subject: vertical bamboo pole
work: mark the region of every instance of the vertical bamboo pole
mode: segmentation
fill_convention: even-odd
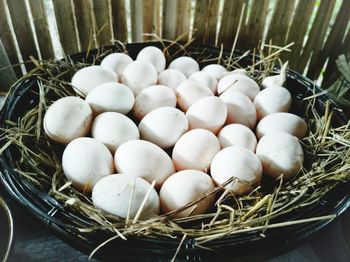
[[[99,46],[106,45],[110,45],[112,37],[111,32],[111,24],[109,8],[109,1],[107,0],[94,0],[93,4],[94,8],[95,17],[96,25],[96,29],[99,33],[97,36],[97,41]]]
[[[166,39],[170,39],[171,40],[175,38],[176,26],[176,22],[177,4],[176,0],[163,0],[162,27],[162,37]]]
[[[36,47],[32,30],[30,24],[28,14],[24,0],[7,0],[7,2],[14,30],[19,47],[22,56],[24,61],[28,61],[30,56],[38,57],[38,53]],[[31,63],[26,63],[25,66],[27,70],[31,69],[35,66]]]
[[[57,26],[61,44],[64,52],[66,55],[75,53],[79,51],[79,47],[77,35],[77,29],[75,25],[74,17],[73,12],[73,8],[71,0],[55,0],[53,1],[55,16],[56,16]]]
[[[12,69],[10,61],[6,53],[6,51],[2,43],[1,38],[0,40],[0,91],[3,92],[8,90],[11,86],[17,79],[16,75],[13,69]]]
[[[36,34],[41,55],[43,59],[51,59],[55,57],[55,55],[49,30],[47,18],[47,15],[45,11],[44,2],[43,0],[29,0],[29,2],[33,18]]]
[[[176,14],[176,37],[178,37],[184,34],[189,33],[190,29],[190,25],[191,7],[191,0],[179,0],[177,1]],[[186,40],[186,37],[181,40]]]
[[[85,51],[91,48],[96,48],[96,39],[95,35],[96,31],[94,21],[93,4],[92,0],[73,0],[76,20],[77,24],[80,43],[82,50]]]
[[[114,37],[118,40],[122,42],[126,42],[128,38],[128,33],[127,28],[126,17],[125,0],[111,0],[112,8],[112,17],[114,32]]]
[[[1,35],[0,35],[3,46],[6,54],[11,64],[14,65],[19,63],[19,59],[16,50],[14,39],[9,26],[9,21],[5,11],[5,4],[4,0],[0,0],[0,29]],[[13,68],[17,76],[20,77],[22,74],[21,68],[18,66]]]
[[[160,0],[146,0],[148,1],[144,1],[143,12],[143,33],[151,34],[160,35]],[[153,38],[150,36],[144,36],[144,40],[150,40]]]

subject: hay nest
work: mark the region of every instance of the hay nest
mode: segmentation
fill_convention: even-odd
[[[115,238],[126,239],[130,236],[144,236],[154,238],[167,238],[178,239],[181,243],[187,238],[195,239],[198,246],[202,246],[207,242],[227,236],[240,233],[259,230],[262,234],[268,229],[325,219],[333,219],[333,215],[316,217],[311,214],[307,219],[292,218],[287,221],[279,219],[297,210],[302,210],[315,204],[340,183],[350,181],[350,122],[344,125],[332,126],[333,113],[331,103],[327,102],[322,107],[317,109],[318,93],[305,97],[298,102],[304,110],[304,116],[309,128],[309,135],[301,141],[305,155],[304,167],[292,180],[284,181],[282,176],[273,181],[266,179],[261,185],[248,195],[236,197],[219,187],[206,195],[217,194],[218,200],[209,213],[180,219],[172,219],[170,214],[163,214],[145,221],[139,221],[137,217],[131,221],[109,215],[95,208],[89,198],[73,188],[64,176],[61,165],[62,147],[49,140],[43,130],[42,119],[49,105],[59,98],[76,94],[70,84],[71,77],[79,69],[91,64],[98,63],[105,56],[113,51],[128,52],[122,44],[117,44],[113,49],[99,49],[90,61],[89,51],[81,62],[75,62],[69,56],[59,61],[39,61],[32,59],[36,67],[19,81],[35,78],[38,87],[32,90],[39,98],[30,110],[22,114],[15,123],[6,119],[7,129],[2,129],[0,137],[1,145],[0,154],[9,149],[15,155],[14,170],[37,189],[58,201],[64,208],[64,212],[85,217],[90,221],[89,225],[73,218],[71,223],[78,231],[81,238],[86,238],[90,233],[102,230],[110,232],[110,238],[100,246]],[[280,64],[279,55],[285,51],[289,51],[290,44],[282,48],[271,45],[265,45],[251,53],[247,52],[238,56],[232,52],[228,55],[221,50],[218,56],[213,57],[204,49],[200,52],[191,50],[191,41],[183,44],[176,42],[162,40],[163,49],[168,61],[180,55],[189,55],[195,57],[200,64],[211,63],[220,63],[230,70],[244,67],[259,84],[263,77],[273,74]],[[251,65],[242,65],[241,61],[251,55]],[[194,206],[200,199],[173,213],[190,206]],[[233,178],[224,184],[232,182]]]

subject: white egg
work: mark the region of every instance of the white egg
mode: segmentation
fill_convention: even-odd
[[[90,192],[93,186],[102,178],[114,173],[113,157],[107,147],[100,142],[92,138],[82,137],[74,140],[68,144],[63,153],[62,160],[62,166],[64,173],[67,178],[75,187],[84,192]]]
[[[78,97],[69,96],[60,99],[54,102],[47,110],[44,117],[43,124],[44,129],[49,138],[55,141],[63,144],[67,144],[71,141],[79,137],[85,136],[89,133],[93,117],[93,114],[89,104],[82,99]]]
[[[156,181],[155,187],[158,188],[162,185],[166,178],[175,173],[175,169],[172,161],[165,151],[156,145],[150,142],[143,140],[133,140],[123,143],[117,150],[114,159],[116,168],[119,173],[131,174],[135,176],[141,177],[150,183]]]
[[[92,127],[92,137],[106,145],[113,154],[119,146],[123,143],[130,140],[135,140],[140,138],[139,130],[133,121],[124,115],[116,112],[106,112],[97,116],[94,121]]]
[[[215,77],[204,71],[200,71],[192,74],[188,79],[189,80],[198,82],[205,86],[207,86],[214,94],[217,93],[217,85],[218,83]]]
[[[172,147],[184,133],[188,131],[188,121],[184,113],[178,109],[171,107],[161,107],[152,111],[145,116],[141,121],[138,127],[141,135],[141,139],[143,139],[153,143],[164,149],[167,148]]]
[[[286,70],[288,63],[289,62],[286,62],[281,69],[280,74],[278,75],[269,76],[263,79],[262,84],[262,85],[264,88],[273,87],[282,87],[284,84],[286,80]]]
[[[225,148],[231,146],[240,146],[248,149],[255,153],[257,142],[255,135],[252,131],[252,130],[245,126],[240,124],[230,124],[221,129],[220,133],[218,134],[218,138],[222,148]]]
[[[224,75],[227,71],[225,67],[221,65],[217,64],[211,64],[206,66],[202,69],[203,72],[207,72],[208,73],[214,77],[215,77],[218,82]]]
[[[161,208],[164,213],[167,213],[182,207],[202,197],[207,193],[215,188],[215,184],[209,175],[203,172],[196,170],[185,170],[174,174],[165,181],[160,191],[160,198]],[[205,213],[214,203],[215,199],[215,195],[211,195],[194,205],[182,211],[178,212],[173,215],[174,218],[182,218]]]
[[[132,62],[133,62],[132,58],[126,54],[122,53],[113,53],[108,55],[102,60],[101,65],[101,67],[112,71],[120,76],[126,67],[126,66]]]
[[[72,78],[71,83],[75,91],[80,95],[85,96],[95,88],[103,84],[113,82],[111,83],[115,83],[119,81],[118,75],[109,70],[106,69],[100,66],[88,66],[79,70],[74,74]]]
[[[256,124],[256,110],[251,100],[247,96],[242,93],[233,91],[228,91],[220,95],[220,97],[226,104],[228,109],[228,113],[227,117],[226,124],[236,123],[244,125],[250,128],[254,128]]]
[[[239,195],[251,192],[256,186],[260,183],[262,175],[262,166],[258,157],[254,153],[247,149],[243,147],[237,146],[231,146],[223,149],[215,155],[210,167],[211,175],[213,179],[218,186],[222,184],[232,177],[235,178],[232,183],[226,185],[226,188],[230,190],[234,195]]]
[[[156,69],[158,73],[162,72],[165,68],[166,64],[166,59],[163,53],[159,48],[153,46],[149,46],[144,48],[138,53],[136,60],[147,62],[151,63]]]
[[[256,129],[256,133],[258,140],[265,135],[271,133],[278,131],[281,131],[289,133],[301,139],[305,137],[307,132],[307,125],[305,121],[300,117],[296,115],[289,113],[283,112],[278,113],[274,113],[267,116],[262,119],[258,124]]]
[[[176,59],[171,62],[168,68],[171,69],[175,69],[184,73],[186,77],[188,77],[195,72],[199,71],[199,65],[197,61],[190,57],[183,56],[183,57],[176,58]]]
[[[230,74],[223,77],[218,83],[217,90],[219,95],[225,92],[234,91],[240,92],[246,95],[252,100],[253,100],[258,93],[259,93],[260,89],[257,83],[252,79],[245,75],[236,73],[234,74]]]
[[[160,202],[159,197],[156,191],[148,182],[141,178],[132,176],[125,174],[115,174],[102,178],[94,187],[92,193],[92,199],[94,206],[106,212],[119,217],[133,219],[135,217],[145,198],[146,199],[139,218],[145,220],[158,214],[160,209]],[[151,190],[150,194],[147,196],[148,191]]]
[[[88,103],[93,111],[94,114],[97,115],[103,112],[118,112],[123,114],[127,114],[132,108],[134,104],[135,99],[132,91],[126,86],[122,84],[116,83],[108,83],[97,87],[88,94],[85,99]]]
[[[147,62],[137,61],[133,61],[133,62],[127,65],[123,72],[121,76],[121,82],[129,87],[133,92],[135,96],[144,89],[152,85],[155,85],[157,82],[158,75],[156,70],[154,66],[151,64]]]
[[[157,108],[166,106],[169,107],[176,107],[177,102],[175,93],[172,89],[166,86],[160,85],[155,85],[146,88],[139,93],[136,98],[134,106],[132,110],[133,115],[137,120],[141,120],[144,116],[153,110]]]
[[[261,138],[257,146],[256,153],[260,160],[263,166],[264,174],[273,178],[278,178],[282,173],[284,178],[290,178],[293,176],[301,169],[304,157],[303,150],[301,145],[296,137],[284,132],[275,132],[267,134]]]
[[[195,129],[186,133],[178,140],[173,149],[172,155],[172,159],[174,163],[176,170],[179,171],[187,169],[193,169],[202,171],[206,172],[209,168],[211,162],[216,153],[220,150],[220,144],[216,136],[211,132],[207,130],[203,129]]]
[[[254,100],[254,104],[256,108],[257,114],[257,118],[260,119],[270,114],[280,112],[288,112],[291,106],[292,102],[292,98],[290,92],[286,89],[282,87],[274,87],[270,88],[267,88],[258,93]]]
[[[224,124],[225,124],[227,116],[227,111],[228,113],[227,107],[224,101],[218,97],[214,96],[208,96],[210,97],[205,97],[199,100],[190,107],[186,113],[189,123],[189,128],[192,129],[201,128],[206,129],[216,134],[217,134]]]
[[[159,85],[164,85],[169,87],[174,91],[176,91],[179,85],[183,82],[187,80],[186,76],[181,72],[177,70],[173,69],[167,69],[165,70],[159,74],[158,81]]]
[[[193,104],[202,98],[209,96],[213,96],[214,95],[211,90],[207,87],[197,82],[186,80],[185,82],[181,83],[177,90],[176,91],[177,101],[178,105],[182,111],[186,112]]]

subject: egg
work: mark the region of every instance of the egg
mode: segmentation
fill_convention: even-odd
[[[45,132],[49,138],[59,143],[66,144],[75,139],[79,137],[85,136],[89,133],[93,117],[93,114],[89,104],[79,97],[69,96],[61,98],[53,103],[47,110],[44,117],[43,121],[43,125]]]
[[[185,170],[174,174],[165,181],[160,191],[160,202],[161,208],[164,213],[167,213],[182,207],[202,197],[207,193],[215,188],[215,185],[210,176],[203,172],[196,170]],[[194,205],[182,211],[173,214],[173,218],[182,218],[205,213],[214,203],[215,199],[215,195],[211,195]]]
[[[257,112],[257,117],[259,120],[268,115],[273,113],[282,112],[288,112],[291,106],[292,102],[292,98],[290,92],[286,89],[282,87],[273,87],[271,88],[267,88],[258,93],[254,100],[254,104]]]
[[[214,77],[215,77],[217,81],[219,81],[227,71],[225,67],[221,65],[217,64],[210,64],[206,66],[202,69],[203,72],[207,72],[208,73]]]
[[[161,107],[152,111],[145,116],[141,121],[138,127],[141,135],[141,138],[157,145],[162,148],[168,148],[174,146],[178,140],[188,129],[189,124],[187,119],[184,113],[178,109],[171,107]]]
[[[254,105],[252,101],[247,96],[242,93],[233,91],[228,91],[230,92],[225,92],[219,96],[226,104],[228,109],[228,113],[227,117],[226,124],[236,123],[244,125],[250,128],[254,128],[256,124],[256,110]]]
[[[281,69],[280,74],[271,76],[269,76],[263,79],[262,84],[262,85],[264,88],[273,87],[282,87],[284,84],[286,80],[286,69],[288,64],[288,60],[283,66]]]
[[[135,140],[140,138],[139,130],[133,121],[124,115],[116,112],[106,112],[97,116],[94,121],[92,127],[92,137],[101,142],[113,153],[114,153],[119,146],[123,143],[130,140]]]
[[[122,173],[131,174],[135,176],[143,178],[150,183],[156,181],[155,187],[158,188],[162,185],[166,178],[175,173],[175,169],[172,161],[165,151],[158,146],[150,142],[143,140],[133,140],[124,143],[118,148],[115,154],[114,160],[116,168],[118,173]]]
[[[175,69],[182,72],[187,78],[195,72],[199,71],[199,65],[197,61],[190,57],[182,56],[184,57],[181,57],[177,58],[170,63],[168,68],[171,69]]]
[[[138,53],[136,60],[147,62],[151,63],[156,69],[158,73],[162,72],[165,68],[166,64],[166,59],[163,53],[159,48],[153,46],[149,46],[144,48]]]
[[[136,97],[144,88],[148,87],[157,83],[158,75],[156,70],[154,66],[150,63],[137,60],[132,62],[126,66],[121,76],[121,82],[129,87],[133,92]]]
[[[181,72],[177,70],[173,69],[167,69],[165,70],[159,74],[158,79],[158,84],[160,85],[164,85],[169,87],[174,91],[176,91],[179,85],[183,82],[187,80],[186,76]]]
[[[160,85],[155,85],[148,87],[140,92],[136,97],[134,106],[132,110],[133,115],[137,120],[141,120],[144,116],[153,110],[157,108],[166,106],[167,107],[176,107],[177,102],[175,94],[173,90],[166,86]]]
[[[238,195],[246,194],[250,192],[260,183],[262,175],[262,166],[258,157],[250,150],[243,147],[237,146],[231,146],[223,149],[215,155],[210,167],[211,175],[213,179],[217,185],[221,185],[229,179],[232,178],[236,178],[233,182],[226,185],[226,188],[230,190],[233,194]]]
[[[246,70],[242,68],[237,68],[239,69],[236,69],[229,73],[238,74],[242,74],[248,76],[248,72]]]
[[[256,153],[262,164],[264,173],[266,175],[273,178],[278,178],[282,174],[285,179],[291,178],[301,169],[304,157],[302,147],[296,137],[284,132],[276,132],[267,134],[261,138],[258,144],[256,149]]]
[[[210,96],[214,95],[211,90],[207,87],[197,82],[186,80],[185,82],[181,83],[177,90],[176,91],[177,101],[178,105],[182,111],[186,112],[194,103],[204,97]]]
[[[250,98],[252,100],[253,100],[260,90],[260,88],[256,82],[252,79],[247,76],[242,74],[235,73],[233,74],[229,74],[223,77],[218,83],[217,90],[219,95],[225,92],[234,91],[240,92],[244,94]]]
[[[113,215],[123,218],[134,219],[144,200],[146,199],[139,218],[145,220],[159,214],[160,206],[160,202],[159,197],[156,191],[148,182],[141,178],[125,174],[115,174],[102,178],[94,187],[92,193],[92,200],[95,207]],[[146,194],[151,190],[148,196]]]
[[[214,96],[209,96],[200,99],[191,106],[186,113],[186,117],[188,118],[189,124],[190,129],[194,129],[199,128],[207,129],[215,134],[217,134],[224,124],[225,124],[227,116],[227,111],[228,113],[227,107],[223,100],[218,97]]]
[[[122,53],[114,53],[107,55],[101,62],[101,67],[112,71],[120,76],[122,75],[122,73],[126,67],[126,66],[132,62],[133,62],[132,58],[126,54]]]
[[[278,113],[274,113],[267,116],[262,119],[258,124],[256,130],[256,134],[258,139],[269,133],[272,133],[278,131],[283,131],[291,134],[301,139],[305,137],[307,133],[307,125],[305,121],[300,117],[296,115],[289,113],[283,112]]]
[[[106,69],[100,66],[88,66],[79,70],[74,74],[72,78],[71,83],[75,91],[80,95],[85,96],[95,88],[103,84],[113,82],[111,83],[115,83],[119,81],[118,75],[109,70]]]
[[[200,71],[192,74],[188,79],[189,80],[198,82],[207,87],[215,94],[217,91],[217,83],[218,83],[215,77],[204,71]]]
[[[66,147],[63,153],[62,160],[62,167],[66,177],[75,187],[84,192],[90,192],[93,186],[102,178],[114,173],[113,157],[107,147],[100,142],[92,138],[85,137],[81,137],[70,142]]]
[[[221,129],[220,133],[218,134],[218,138],[222,148],[224,148],[232,146],[240,146],[248,149],[253,152],[255,152],[256,147],[257,143],[257,140],[254,133],[253,134],[252,130],[245,126],[240,124],[230,124]]]
[[[220,150],[220,144],[216,136],[211,132],[207,130],[203,129],[194,129],[184,134],[179,140],[178,140],[173,149],[172,155],[172,159],[174,163],[176,170],[179,171],[187,169],[193,169],[202,171],[206,172],[209,168],[211,162],[216,153]]]
[[[98,86],[94,89],[86,96],[85,100],[90,106],[93,111],[94,115],[97,115],[103,112],[118,112],[123,114],[127,114],[133,108],[135,98],[131,90],[126,86],[122,84],[116,83],[109,83]]]

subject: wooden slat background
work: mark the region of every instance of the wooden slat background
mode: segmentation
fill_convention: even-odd
[[[16,65],[7,78],[4,73],[7,69],[0,72],[1,88],[6,89],[10,78],[14,81],[13,72],[20,78],[22,71],[18,65],[21,56],[26,62],[30,55],[38,57],[38,48],[43,59],[55,58],[56,49],[61,47],[66,55],[105,45],[113,44],[113,40],[124,42],[149,41],[155,38],[144,34],[154,34],[166,39],[176,40],[181,36],[185,42],[191,34],[198,43],[222,46],[227,49],[231,48],[236,34],[243,5],[245,9],[236,48],[243,51],[255,48],[263,41],[282,46],[294,41],[292,52],[283,54],[282,59],[290,61],[290,67],[301,73],[305,72],[309,78],[316,79],[322,74],[325,80],[335,79],[336,66],[335,61],[341,52],[350,55],[349,31],[350,7],[349,0],[229,0],[25,0],[0,0],[0,17],[1,67],[9,63]],[[56,23],[58,36],[52,38],[52,23]],[[54,7],[53,11],[48,10],[48,2]],[[59,39],[61,44],[55,42],[54,38]],[[25,68],[30,69],[30,63]],[[327,68],[323,67],[327,61]]]

